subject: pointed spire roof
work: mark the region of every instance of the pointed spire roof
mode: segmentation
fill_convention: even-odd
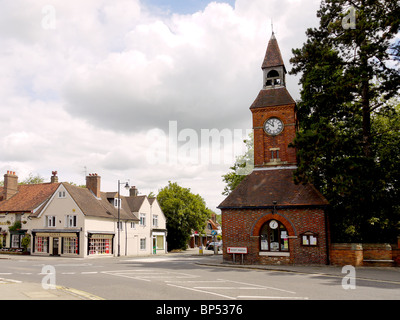
[[[265,56],[262,66],[262,69],[273,67],[283,66],[286,73],[286,70],[278,44],[274,32],[272,32],[271,38],[270,38]]]

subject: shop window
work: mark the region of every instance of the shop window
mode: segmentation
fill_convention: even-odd
[[[89,243],[89,254],[92,255],[97,254],[95,255],[102,254],[112,254],[111,247],[111,242],[112,240],[108,238],[90,238]]]
[[[157,250],[164,250],[164,236],[160,235],[157,235],[156,238]]]
[[[35,252],[42,253],[47,253],[49,252],[48,249],[49,238],[47,237],[35,237]]]
[[[280,222],[276,220],[270,220],[265,223],[261,229],[260,236],[260,251],[275,252],[288,252],[289,250],[288,232],[284,225]]]
[[[63,240],[63,253],[68,254],[78,254],[78,238],[76,237],[64,237]]]

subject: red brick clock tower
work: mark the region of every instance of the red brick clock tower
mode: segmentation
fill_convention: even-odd
[[[286,70],[275,35],[271,35],[262,67],[263,75],[263,86],[250,108],[253,119],[254,141],[254,169],[219,206],[222,213],[222,230],[224,249],[224,262],[241,262],[249,264],[328,264],[328,232],[325,208],[329,203],[311,184],[302,184],[296,185],[293,181],[293,173],[296,168],[296,150],[288,147],[295,137],[297,127],[296,104],[286,88]],[[231,252],[248,252],[241,256]]]

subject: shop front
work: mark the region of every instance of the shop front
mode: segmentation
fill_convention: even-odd
[[[113,241],[114,239],[114,234],[112,233],[92,233],[88,232],[88,241],[87,254],[88,256],[99,255],[113,255],[114,251]]]
[[[166,253],[166,233],[163,229],[162,231],[158,231],[152,232],[152,254],[162,254]]]
[[[50,232],[47,230],[32,230],[32,254],[39,255],[62,256],[80,256],[80,230],[59,230]]]

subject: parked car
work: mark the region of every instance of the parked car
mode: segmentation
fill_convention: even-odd
[[[209,250],[214,250],[214,247],[217,247],[217,250],[221,250],[220,249],[222,250],[222,241],[218,241],[220,242],[211,242],[207,245],[206,249]]]

